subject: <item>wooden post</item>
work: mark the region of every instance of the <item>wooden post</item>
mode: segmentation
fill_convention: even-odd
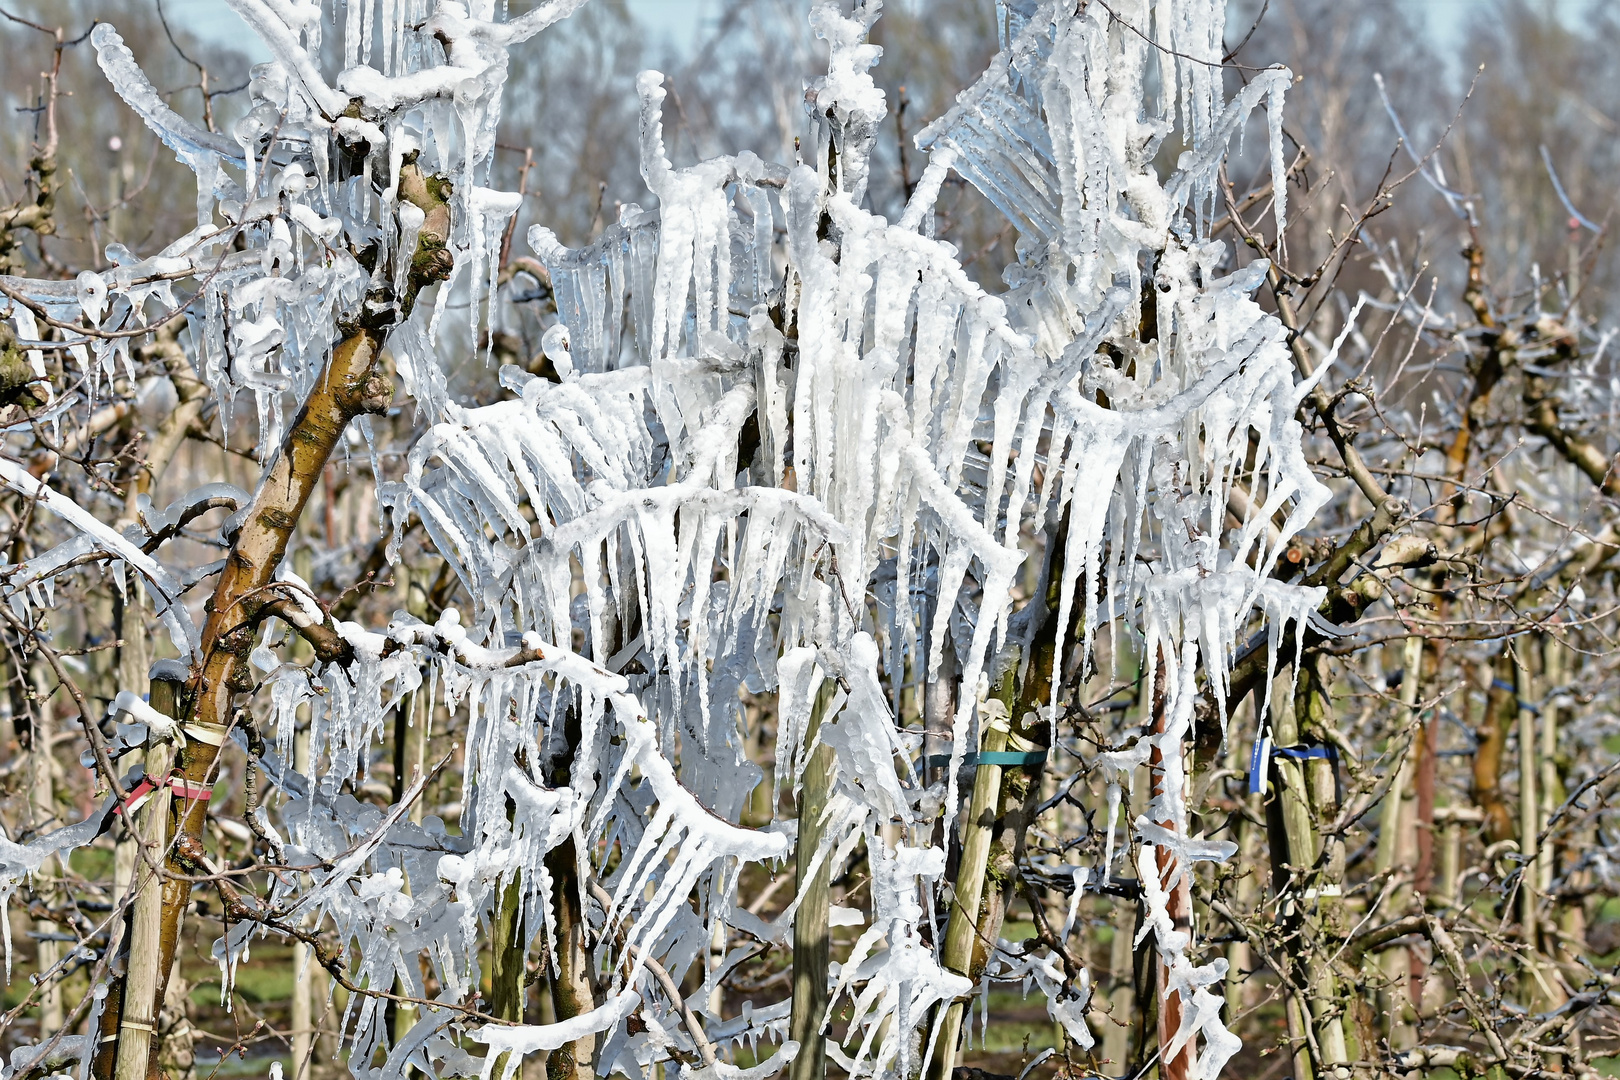
[[[145,807],[137,813],[136,829],[144,849],[134,868],[135,898],[128,923],[129,944],[128,963],[117,1034],[114,1080],[146,1080],[149,1074],[157,1075],[154,1037],[163,981],[160,962],[163,906],[173,884],[159,879],[154,867],[162,865],[171,792],[167,782],[172,758],[168,746],[152,746],[147,757],[148,777],[158,784]],[[174,683],[153,681],[150,693],[152,707],[168,716],[175,714]]]
[[[1515,687],[1518,699],[1518,731],[1520,762],[1519,824],[1521,857],[1524,861],[1519,886],[1520,913],[1523,939],[1532,956],[1539,947],[1537,908],[1536,838],[1540,830],[1540,809],[1536,793],[1539,768],[1539,750],[1534,713],[1536,696],[1535,678],[1520,657],[1515,669]]]
[[[1414,759],[1423,752],[1423,732],[1418,731],[1397,770],[1396,777],[1384,797],[1375,866],[1379,873],[1398,873],[1412,868],[1416,848],[1414,773],[1418,770]],[[1391,1046],[1405,1050],[1415,1043],[1415,1034],[1411,1022],[1416,1012],[1410,985],[1411,957],[1406,946],[1397,945],[1378,954],[1377,963],[1382,971]],[[1414,723],[1421,687],[1423,639],[1413,634],[1404,640],[1402,678],[1399,694],[1403,720]],[[1413,890],[1404,884],[1392,896],[1390,910],[1403,913],[1411,902]]]
[[[1162,1080],[1187,1080],[1191,1073],[1193,1047],[1189,1039],[1170,1055],[1169,1048],[1181,1026],[1184,1006],[1179,993],[1168,988],[1169,968],[1162,954],[1156,966],[1158,1017],[1159,1074]],[[1155,853],[1161,888],[1168,893],[1166,908],[1175,930],[1191,935],[1191,913],[1190,876],[1169,851],[1159,847]],[[1164,656],[1161,648],[1152,699],[1153,734],[1162,735],[1166,729],[1168,702]],[[1151,795],[1155,800],[1164,795],[1164,772],[1166,761],[1161,748],[1155,745],[1150,754],[1149,765],[1152,782]],[[1174,821],[1160,821],[1161,828],[1174,829]]]
[[[832,748],[821,744],[809,753],[799,792],[795,862],[798,902],[793,925],[793,988],[789,1038],[799,1043],[799,1052],[787,1069],[788,1080],[823,1080],[826,1072],[823,1026],[830,1003],[828,980],[830,960],[830,859],[824,859],[812,875],[811,867],[825,830],[824,815],[831,790],[835,758]],[[825,683],[819,691],[803,736],[805,747],[814,746],[825,711],[831,701],[831,686]]]
[[[49,697],[42,693],[36,695],[32,717],[33,723],[29,741],[29,792],[32,822],[36,828],[41,828],[55,815],[54,770],[51,748],[54,732],[54,709]],[[60,978],[44,983],[40,996],[40,1035],[42,1040],[56,1034],[63,1025],[63,1005]],[[56,966],[60,958],[60,948],[55,936],[61,932],[59,925],[48,919],[35,920],[34,929],[40,935],[36,950],[37,970],[42,975]],[[36,875],[36,889],[42,884],[48,869],[56,859],[45,861]]]

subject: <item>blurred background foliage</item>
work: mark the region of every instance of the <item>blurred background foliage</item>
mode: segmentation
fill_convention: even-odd
[[[1453,190],[1472,196],[1499,287],[1568,271],[1574,224],[1546,167],[1550,160],[1570,202],[1588,221],[1601,226],[1620,197],[1613,182],[1620,148],[1620,8],[1503,0],[1430,7],[1398,0],[1234,0],[1228,19],[1231,88],[1251,69],[1281,62],[1302,75],[1288,99],[1287,130],[1310,154],[1288,239],[1300,263],[1316,263],[1348,225],[1348,214],[1424,155]],[[689,41],[638,18],[623,0],[598,0],[514,56],[504,111],[497,185],[516,188],[529,160],[522,228],[542,221],[571,246],[588,241],[627,203],[649,203],[637,162],[635,74],[656,67],[670,78],[665,123],[676,164],[749,148],[767,159],[792,160],[802,124],[803,87],[823,68],[825,53],[805,23],[809,0],[716,0],[699,6]],[[117,241],[140,254],[185,229],[190,217],[189,179],[134,115],[106,90],[87,41],[64,49],[59,79],[69,97],[59,119],[65,173],[57,234],[43,246],[47,265],[105,266],[105,244]],[[910,140],[982,70],[996,48],[992,0],[895,0],[873,33],[886,55],[876,74],[891,107],[874,161],[873,210],[895,216],[925,163]],[[151,0],[12,0],[5,11],[77,38],[97,19],[113,20],[174,109],[225,130],[239,115],[252,58],[239,51],[228,9],[199,16],[199,5]],[[18,197],[54,45],[52,37],[10,19],[0,20],[0,89],[9,121],[0,128],[0,202]],[[1370,237],[1399,238],[1401,260],[1461,276],[1459,221],[1433,187],[1412,183],[1374,223]],[[976,192],[958,183],[941,199],[938,232],[971,258],[970,272],[993,286],[1012,253],[1012,237]],[[1589,304],[1618,287],[1613,252],[1603,249],[1580,278]],[[1376,293],[1385,284],[1364,259],[1351,258],[1340,286]],[[1380,74],[1411,142],[1402,144],[1374,80]]]

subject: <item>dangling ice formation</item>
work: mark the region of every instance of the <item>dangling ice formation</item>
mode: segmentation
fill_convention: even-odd
[[[252,394],[267,456],[279,442],[283,410],[309,393],[330,354],[333,326],[403,300],[426,216],[399,191],[407,167],[442,179],[454,224],[442,239],[449,279],[393,321],[387,344],[429,423],[401,478],[378,490],[396,528],[417,517],[472,597],[467,612],[340,629],[354,656],[310,673],[265,660],[279,750],[263,758],[284,799],[272,828],[291,866],[268,900],[280,917],[336,927],[355,979],[425,997],[424,956],[441,995],[397,1044],[373,998],[351,998],[345,1021],[354,1076],[513,1074],[522,1055],[601,1032],[604,1069],[635,1076],[693,1042],[649,975],[652,960],[678,983],[717,934],[783,940],[793,911],[768,924],[737,902],[741,867],[791,855],[791,832],[737,824],[762,771],[744,754],[739,690],[778,694],[777,784],[801,772],[813,708],[836,765],[818,860],[839,864],[864,844],[873,878],[865,929],[831,982],[852,1006],[850,1075],[913,1075],[935,1048],[930,1019],[974,984],[941,966],[931,910],[947,886],[932,819],[958,815],[957,767],[988,707],[979,689],[1027,644],[1013,595],[1031,534],[1059,547],[1056,625],[1078,624],[1085,658],[1100,626],[1132,634],[1166,689],[1161,730],[1092,763],[1116,783],[1157,751],[1159,796],[1134,826],[1152,934],[1184,1007],[1176,1044],[1196,1045],[1195,1078],[1215,1077],[1238,1046],[1214,1007],[1225,961],[1196,965],[1194,941],[1171,921],[1157,866],[1227,857],[1231,847],[1189,836],[1183,754],[1202,677],[1218,701],[1240,632],[1308,617],[1321,596],[1260,572],[1328,498],[1303,458],[1296,383],[1283,327],[1252,300],[1265,265],[1227,273],[1228,252],[1207,237],[1220,161],[1254,107],[1267,107],[1276,223],[1286,221],[1280,114],[1288,72],[1264,71],[1227,102],[1219,80],[1224,12],[1220,0],[1000,3],[1001,50],[982,77],[917,138],[930,164],[898,223],[864,209],[870,151],[887,105],[871,77],[875,0],[854,18],[819,0],[811,18],[831,57],[809,94],[808,159],[788,166],[742,154],[674,167],[662,141],[662,76],[641,75],[641,171],[656,207],[629,206],[592,246],[572,251],[538,225],[527,239],[551,277],[561,320],[545,337],[561,381],[502,371],[511,400],[468,408],[449,401],[438,353],[475,346],[515,196],[487,188],[509,49],[581,4],[552,0],[503,22],[493,1],[355,0],[347,5],[341,74],[321,74],[322,7],[313,0],[230,0],[275,58],[255,71],[252,112],[227,136],[200,130],[167,108],[110,25],[94,31],[98,60],[123,99],[197,175],[199,227],[152,258],[29,293],[51,311],[104,322],[176,304],[167,282],[187,272],[206,282],[192,303],[194,362],[224,403]],[[470,1028],[489,1055],[469,1057],[457,1010],[479,985],[479,948],[500,897],[514,886],[535,949],[553,958],[554,882],[546,856],[566,844],[608,899],[580,890],[604,997],[595,1009],[553,1025]],[[340,792],[392,711],[420,692],[467,716],[462,835],[359,804]],[[1006,292],[987,294],[932,231],[933,202],[952,169],[982,191],[1020,232]],[[936,675],[947,651],[957,657],[953,757],[944,792],[921,789],[894,708],[901,680]],[[982,977],[1038,984],[1055,1021],[1085,1046],[1088,990],[1045,951],[993,959]],[[722,1046],[785,1039],[785,1002],[706,1020]],[[101,546],[164,589],[166,570],[87,522],[79,550]],[[286,766],[297,711],[308,705],[321,777]],[[1,898],[40,863],[49,837],[4,856]],[[99,338],[74,352],[93,379],[115,376],[120,350]],[[1238,470],[1258,478],[1241,527],[1224,525]],[[453,288],[472,296],[471,339],[442,320]],[[246,922],[215,948],[228,979],[254,932]],[[713,1069],[761,1078],[794,1056],[791,1042],[758,1070]],[[1167,144],[1182,147],[1167,176],[1157,165]],[[747,957],[737,948],[705,980]]]

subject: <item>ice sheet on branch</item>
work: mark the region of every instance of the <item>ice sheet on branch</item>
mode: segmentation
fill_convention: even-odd
[[[624,932],[623,946],[613,948],[616,1006],[568,1024],[499,1035],[491,1028],[484,1040],[571,1038],[613,1025],[634,1005],[645,956],[656,955],[667,928],[689,914],[685,903],[701,879],[733,883],[742,862],[780,860],[789,849],[782,833],[741,828],[708,811],[684,785],[657,746],[656,729],[625,681],[581,657],[542,645],[532,633],[520,645],[491,650],[471,643],[453,615],[431,626],[404,617],[379,636],[348,624],[344,633],[389,676],[366,680],[328,667],[325,679],[353,679],[350,695],[334,705],[351,731],[373,730],[400,693],[417,688],[420,665],[449,705],[470,710],[466,773],[483,781],[468,786],[459,836],[449,836],[436,818],[414,826],[405,813],[421,792],[421,779],[388,811],[354,801],[329,774],[318,780],[291,773],[274,753],[265,762],[272,781],[288,795],[275,830],[290,865],[307,867],[312,885],[296,892],[279,888],[271,898],[285,922],[333,926],[346,944],[351,977],[375,986],[403,985],[410,996],[423,997],[426,989],[415,957],[428,957],[443,1001],[463,1001],[479,981],[479,949],[500,898],[515,884],[523,921],[547,955],[555,955],[554,883],[544,858],[571,839],[579,854],[620,843],[626,858],[602,881],[615,897],[594,931],[605,942]],[[578,710],[582,730],[569,785],[551,788],[544,781],[548,727],[568,709]],[[356,996],[343,1020],[362,1061],[385,1039],[378,1000]],[[254,928],[250,924],[214,950],[228,975],[245,957]],[[276,695],[282,706],[276,722],[284,738],[295,724],[300,694]],[[424,1004],[422,1023],[444,1030],[459,1014]],[[333,713],[315,712],[311,729],[332,741]],[[420,1064],[430,1072],[431,1053],[425,1032],[413,1032]],[[303,681],[303,673],[289,667],[273,676],[278,685]]]
[[[873,3],[857,19],[822,1],[812,19],[831,56],[809,97],[811,162],[786,167],[741,154],[675,167],[662,140],[662,77],[640,78],[642,172],[657,207],[629,207],[594,245],[571,251],[538,226],[528,240],[551,277],[561,323],[544,337],[560,382],[503,369],[510,400],[470,408],[451,401],[436,358],[452,288],[468,290],[474,349],[513,198],[486,186],[510,46],[578,5],[554,0],[504,23],[491,1],[360,0],[347,6],[341,72],[323,74],[319,4],[232,0],[275,57],[254,73],[251,113],[226,136],[203,132],[166,109],[111,28],[97,29],[97,51],[116,89],[198,175],[201,227],[161,256],[37,293],[50,308],[106,327],[173,305],[160,282],[201,274],[187,347],[222,400],[252,394],[269,454],[286,408],[306,395],[332,347],[332,327],[398,292],[425,216],[399,206],[398,177],[408,161],[451,180],[453,277],[390,334],[403,377],[430,420],[401,480],[378,492],[398,533],[413,515],[459,575],[471,602],[430,625],[402,616],[382,632],[341,624],[356,661],[309,671],[264,660],[278,747],[264,762],[287,799],[267,826],[308,883],[279,883],[271,908],[337,928],[358,978],[426,996],[419,958],[427,957],[443,997],[396,1046],[374,998],[352,997],[345,1021],[357,1076],[485,1070],[452,1037],[500,896],[516,881],[525,926],[546,943],[557,925],[546,855],[572,839],[580,881],[598,876],[611,901],[578,896],[607,988],[599,1008],[564,1025],[475,1032],[505,1059],[606,1030],[609,1067],[637,1073],[682,1036],[660,993],[644,993],[649,957],[679,982],[725,927],[777,941],[788,928],[736,909],[740,866],[788,856],[788,834],[737,824],[761,772],[745,754],[739,691],[781,692],[779,782],[808,756],[814,704],[836,766],[819,863],[841,864],[864,844],[874,876],[864,932],[830,987],[854,1006],[852,1072],[911,1074],[929,1050],[929,1010],[970,990],[929,945],[945,865],[892,703],[900,671],[935,677],[948,643],[959,663],[944,825],[951,827],[983,677],[1034,621],[1014,621],[1014,585],[1030,535],[1064,545],[1057,620],[1079,610],[1087,650],[1104,621],[1135,638],[1167,686],[1163,731],[1095,764],[1113,783],[1161,750],[1160,795],[1135,825],[1139,865],[1223,857],[1225,850],[1190,834],[1180,762],[1202,670],[1218,697],[1239,635],[1254,623],[1306,619],[1320,597],[1262,572],[1327,497],[1304,463],[1286,331],[1251,299],[1264,267],[1227,274],[1227,251],[1206,239],[1219,161],[1252,110],[1265,103],[1278,225],[1285,221],[1279,110],[1287,72],[1263,72],[1229,103],[1221,95],[1222,5],[1214,0],[1006,5],[1001,54],[920,141],[934,156],[900,222],[863,207],[867,152],[886,105],[871,78]],[[461,836],[343,795],[395,710],[420,693],[467,715]],[[991,296],[966,274],[954,248],[931,238],[932,201],[953,169],[984,191],[1021,232],[1007,292]],[[1202,1040],[1196,1076],[1212,1077],[1234,1048],[1207,990],[1222,974],[1171,921],[1155,875],[1148,924],[1186,1006],[1179,1041]],[[1087,992],[1044,953],[988,970],[1041,987],[1054,1019],[1080,1040]],[[782,1038],[783,1002],[713,1026],[733,1043]],[[321,776],[302,778],[284,766],[304,704]],[[162,587],[165,573],[115,533],[73,522]],[[244,923],[217,950],[229,973],[258,931]],[[1233,483],[1250,484],[1247,517],[1226,528]],[[81,351],[108,378],[121,355],[94,341]],[[1168,140],[1181,150],[1168,176],[1155,166]],[[648,1026],[632,1039],[621,1021],[635,1008]],[[50,567],[40,562],[18,579],[36,588]],[[569,783],[548,784],[564,752]]]
[[[5,836],[0,828],[0,946],[4,953],[6,980],[10,982],[12,962],[11,918],[8,908],[11,897],[27,878],[37,873],[48,859],[56,855],[65,860],[72,851],[93,841],[104,829],[106,820],[113,806],[113,799],[107,798],[99,809],[82,821],[55,829],[20,844]]]
[[[658,210],[632,210],[594,246],[572,252],[538,228],[530,242],[554,278],[573,372],[559,386],[515,380],[524,398],[460,415],[434,433],[399,500],[441,531],[480,606],[476,625],[491,636],[535,628],[550,641],[583,630],[598,664],[638,657],[649,672],[641,690],[684,774],[708,745],[721,769],[737,767],[734,742],[715,726],[716,689],[737,673],[764,689],[786,680],[778,749],[785,769],[802,760],[804,722],[819,679],[868,670],[855,617],[887,555],[895,577],[880,612],[892,658],[938,656],[955,604],[919,598],[973,596],[961,685],[972,688],[1008,626],[1020,521],[1069,520],[1060,620],[1074,607],[1081,579],[1108,582],[1103,605],[1085,593],[1087,642],[1102,611],[1141,611],[1140,629],[1178,663],[1166,746],[1183,736],[1197,665],[1222,676],[1238,632],[1257,609],[1274,619],[1301,618],[1317,597],[1275,585],[1249,569],[1277,553],[1265,522],[1284,512],[1283,544],[1326,495],[1304,466],[1294,414],[1298,399],[1283,330],[1250,299],[1259,272],[1221,278],[1225,250],[1197,239],[1219,157],[1244,115],[1287,82],[1277,71],[1228,106],[1199,58],[1219,55],[1219,7],[1197,2],[1160,11],[1190,60],[1179,68],[1094,10],[1078,17],[1050,4],[1025,17],[992,71],[932,133],[1026,232],[1025,262],[1007,299],[988,296],[964,275],[951,248],[921,236],[919,206],[897,227],[861,209],[839,177],[801,167],[782,180],[727,157],[676,170],[662,147],[660,77],[643,75],[643,170]],[[841,760],[837,821],[817,858],[834,859],[861,835],[860,806],[879,819],[912,813],[915,793],[883,781],[896,748],[874,728],[846,729],[856,693],[836,699],[822,736]],[[833,45],[832,74],[816,88],[817,146],[835,146],[882,106],[859,83],[872,59],[853,23],[820,6],[817,27]],[[1225,530],[1227,493],[1252,439],[1257,440],[1258,508],[1239,530]],[[855,960],[863,1000],[924,1013],[915,979],[895,981]],[[1141,253],[1153,262],[1159,334],[1136,341]],[[1185,835],[1185,807],[1170,797],[1161,841],[1190,858],[1219,854]],[[736,266],[771,266],[765,220],[784,225],[787,276],[737,280]],[[1188,145],[1179,171],[1160,181],[1152,157],[1179,120]],[[585,387],[624,414],[604,422],[568,396]],[[760,447],[746,469],[735,447],[752,412]],[[1196,1028],[1214,1048],[1225,1044],[1218,1020],[1195,1009]],[[955,719],[959,755],[971,725],[972,693]],[[1175,91],[1149,101],[1151,63]],[[553,440],[551,472],[523,441]],[[1052,446],[1038,491],[1033,469],[1043,437]],[[583,604],[572,599],[574,561],[585,569]],[[902,1052],[898,1034],[876,1051],[884,1063]],[[784,533],[780,513],[790,509],[801,531]],[[725,583],[710,580],[715,564],[733,568]],[[1164,942],[1174,960],[1190,943]],[[780,612],[774,634],[760,613]]]
[[[1002,53],[954,109],[919,135],[919,146],[937,147],[1021,229],[1020,263],[1009,271],[1011,309],[1053,366],[1020,418],[1021,451],[1045,430],[1050,445],[1035,521],[1068,512],[1059,626],[1080,602],[1088,647],[1101,613],[1134,613],[1151,686],[1156,665],[1166,667],[1165,731],[1098,765],[1116,770],[1109,787],[1110,855],[1120,772],[1141,766],[1153,744],[1162,751],[1161,796],[1138,826],[1144,868],[1157,850],[1172,852],[1182,873],[1192,860],[1228,854],[1187,835],[1180,748],[1189,730],[1200,666],[1220,701],[1237,636],[1259,610],[1273,625],[1308,618],[1320,592],[1281,585],[1259,572],[1328,498],[1305,464],[1295,409],[1305,389],[1296,386],[1284,329],[1249,298],[1263,278],[1264,263],[1223,278],[1224,248],[1204,242],[1219,162],[1254,106],[1267,103],[1277,221],[1285,221],[1279,109],[1289,75],[1280,69],[1264,72],[1228,104],[1219,83],[1222,4],[1192,3],[1092,5],[1076,16],[1068,4],[1011,4]],[[1195,1067],[1203,1077],[1217,1072],[1236,1044],[1204,1002],[1213,967],[1194,968],[1186,935],[1170,934],[1162,892],[1148,898],[1160,948],[1189,1007],[1179,1040],[1206,1039]],[[1225,528],[1230,491],[1253,445],[1253,509],[1237,530]],[[1123,318],[1098,351],[1081,326],[1123,284]],[[1152,162],[1166,138],[1179,138],[1183,148],[1174,172],[1162,179]],[[1138,340],[1144,290],[1153,294],[1151,329]],[[1027,490],[1029,472],[1014,469],[1015,501]],[[1275,515],[1284,521],[1276,539],[1266,529]]]
[[[321,68],[322,5],[268,0],[231,0],[232,7],[265,44],[273,59],[256,67],[249,85],[250,111],[227,133],[206,131],[169,109],[110,24],[95,29],[98,58],[113,87],[197,176],[199,228],[163,267],[133,260],[128,273],[96,275],[94,322],[123,298],[143,319],[153,277],[200,276],[201,288],[188,302],[196,325],[191,343],[197,368],[227,406],[241,393],[252,394],[260,423],[262,459],[279,443],[284,413],[307,394],[331,351],[334,325],[399,304],[400,285],[389,272],[417,239],[397,188],[406,161],[451,181],[453,282],[469,292],[473,341],[483,323],[484,297],[493,291],[499,241],[516,207],[516,196],[486,188],[510,46],[580,7],[578,0],[554,0],[506,23],[489,3],[426,3],[421,0],[358,0],[345,6],[343,69],[329,77]],[[229,248],[244,241],[253,258],[240,260]],[[452,286],[446,284],[432,312],[441,310]],[[438,320],[422,315],[432,340]],[[349,252],[367,252],[369,271]],[[171,310],[176,300],[166,293],[156,299]],[[100,357],[108,343],[90,344]]]

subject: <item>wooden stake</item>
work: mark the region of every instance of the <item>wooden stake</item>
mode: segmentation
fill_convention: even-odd
[[[814,744],[826,709],[831,703],[831,684],[824,684],[817,697],[804,733],[804,746],[816,746],[810,753],[800,786],[795,861],[798,902],[793,925],[793,989],[789,1037],[801,1046],[787,1071],[788,1080],[823,1080],[826,1072],[824,1028],[830,1003],[828,980],[830,961],[830,859],[825,859],[811,872],[812,863],[825,831],[824,815],[831,789],[835,759],[832,747]]]

